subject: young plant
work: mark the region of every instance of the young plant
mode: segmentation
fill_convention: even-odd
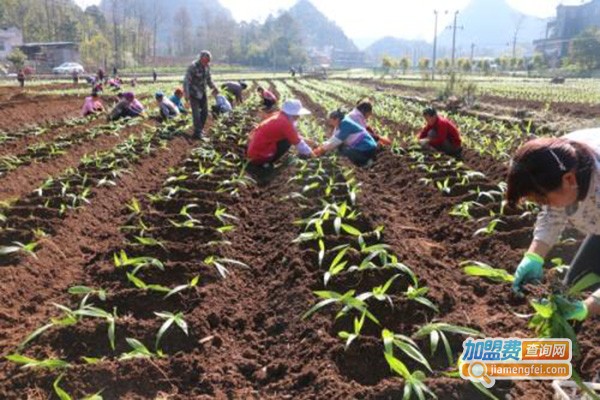
[[[60,383],[65,374],[61,374],[53,383],[53,388],[56,395],[60,400],[73,400],[73,397],[66,392],[65,390],[60,387]],[[102,390],[94,394],[81,399],[84,400],[103,400],[103,397],[101,396]]]
[[[350,332],[342,331],[338,332],[338,336],[346,341],[345,344],[345,349],[347,350],[353,341],[359,337],[363,327],[366,315],[366,313],[362,313],[360,318],[356,317],[354,319],[354,331]]]
[[[494,282],[498,282],[511,283],[514,281],[515,277],[506,271],[507,270],[494,268],[484,263],[475,261],[469,261],[461,264],[465,273],[470,276],[482,277],[490,280]]]
[[[329,305],[338,304],[342,306],[341,310],[337,314],[335,318],[337,319],[348,314],[349,310],[355,310],[362,314],[364,313],[370,320],[379,325],[379,322],[375,316],[369,311],[366,303],[353,295],[357,292],[354,290],[350,290],[343,294],[331,291],[315,291],[314,294],[323,299],[315,305],[302,316],[302,320],[308,318],[318,311]]]
[[[436,353],[440,339],[442,340],[449,365],[454,365],[452,350],[448,339],[446,335],[449,334],[454,334],[478,337],[482,336],[480,332],[474,329],[449,324],[441,322],[437,323],[430,323],[420,328],[414,335],[414,339],[423,339],[429,336],[431,352],[432,357]]]
[[[155,349],[158,350],[159,348],[159,344],[163,336],[166,332],[174,323],[188,336],[188,323],[184,320],[183,313],[181,312],[174,314],[170,312],[155,312],[154,314],[160,318],[164,319],[165,321],[160,328],[157,334],[155,344]]]
[[[8,360],[17,364],[21,365],[21,368],[26,369],[48,369],[50,370],[66,368],[70,366],[69,363],[59,359],[50,359],[38,360],[18,354],[13,354],[5,357]]]
[[[394,333],[386,329],[382,329],[382,337],[384,345],[385,353],[394,356],[394,348],[398,349],[411,358],[426,367],[430,371],[432,371],[431,366],[423,355],[418,346],[412,339],[404,335]]]
[[[119,357],[119,361],[124,361],[128,360],[141,358],[145,359],[149,359],[159,357],[163,357],[162,351],[157,351],[157,353],[153,353],[144,345],[138,340],[133,338],[126,338],[126,341],[132,349],[129,353],[124,353]]]
[[[410,300],[415,301],[431,309],[436,312],[440,311],[437,306],[433,304],[430,300],[425,297],[428,292],[429,288],[427,287],[420,287],[417,285],[414,287],[410,285],[405,293],[406,297]]]
[[[208,256],[204,261],[205,264],[209,266],[215,266],[215,267],[222,278],[226,278],[230,271],[223,265],[228,264],[245,268],[249,268],[249,266],[239,261],[231,259],[225,258],[218,258],[214,256]]]
[[[132,274],[136,275],[139,270],[143,268],[148,266],[152,266],[164,271],[164,267],[163,263],[159,260],[155,258],[149,257],[140,257],[130,258],[123,249],[118,253],[114,253],[113,258],[114,264],[116,268],[127,267],[134,267]]]
[[[29,256],[36,258],[38,258],[34,252],[39,243],[35,242],[31,242],[27,244],[22,243],[17,241],[14,241],[12,246],[0,246],[0,255],[8,255],[20,253],[24,253]]]
[[[488,224],[488,225],[476,231],[473,236],[476,236],[484,234],[487,235],[491,235],[495,233],[497,225],[505,222],[500,219],[492,219]]]
[[[80,317],[87,317],[103,319],[107,322],[108,328],[108,337],[111,348],[115,351],[115,329],[117,316],[115,307],[112,314],[105,311],[99,308],[91,306],[86,306],[74,311],[73,314]]]
[[[331,278],[337,275],[342,272],[348,263],[347,261],[343,261],[346,254],[350,248],[348,245],[344,245],[336,247],[332,250],[335,251],[340,250],[332,261],[327,271],[324,276],[324,286],[328,286],[327,285]],[[322,256],[325,252],[324,242],[321,240],[319,240],[319,246],[322,246],[319,255],[319,265],[322,261]]]

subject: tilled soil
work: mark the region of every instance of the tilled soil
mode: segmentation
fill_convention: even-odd
[[[324,312],[304,321],[301,316],[317,300],[312,291],[322,289],[322,271],[317,267],[315,250],[292,242],[302,230],[293,222],[306,216],[306,211],[285,196],[302,189],[302,182],[290,182],[298,167],[286,160],[272,172],[250,171],[256,183],[241,188],[237,197],[216,191],[220,184],[231,177],[230,172],[184,183],[189,192],[163,203],[152,203],[146,195],[159,192],[171,167],[199,168],[188,159],[191,146],[204,147],[176,137],[166,149],[140,162],[131,175],[125,175],[117,187],[98,188],[92,204],[56,222],[56,232],[43,245],[38,257],[0,268],[3,290],[0,294],[0,348],[2,355],[10,354],[26,335],[58,314],[51,302],[74,306],[78,305],[65,289],[78,284],[105,288],[110,292],[106,302],[92,301],[105,309],[118,308],[116,351],[110,348],[104,323],[87,319],[72,327],[52,328],[33,342],[25,354],[38,357],[58,357],[74,364],[65,374],[60,386],[79,398],[102,389],[105,399],[145,399],[163,396],[175,399],[401,399],[403,382],[392,374],[383,357],[380,332],[371,324],[347,351],[336,333],[352,321],[334,321],[332,312]],[[516,222],[493,236],[472,237],[479,225],[452,217],[447,213],[464,195],[446,195],[418,181],[426,175],[411,167],[411,160],[384,150],[371,169],[353,169],[362,186],[358,199],[361,229],[368,230],[384,224],[383,240],[403,262],[410,266],[430,290],[428,296],[439,306],[441,320],[482,330],[487,336],[532,337],[525,320],[517,318],[512,312],[528,313],[527,301],[513,297],[508,286],[465,277],[458,264],[473,258],[512,271],[529,241],[532,228]],[[144,278],[169,287],[200,274],[199,287],[168,299],[134,287],[112,264],[114,255],[130,237],[120,228],[131,220],[131,211],[124,206],[135,196],[147,211],[146,224],[158,228],[156,235],[169,251],[158,247],[147,254],[163,260],[168,273],[150,272]],[[48,398],[59,371],[23,370],[3,360],[0,364],[0,398]],[[151,350],[162,321],[155,318],[154,311],[184,312],[189,328],[189,337],[173,327],[162,337],[162,348],[169,357],[118,362],[114,356],[130,350],[124,338],[139,338]],[[396,307],[382,306],[377,310],[387,328],[408,334],[435,317],[430,310],[409,304],[392,291]],[[436,374],[425,382],[442,399],[477,399],[483,397],[470,383],[440,375],[448,367],[444,356],[431,360]],[[577,362],[586,379],[593,379],[600,366],[597,320],[589,320],[580,331],[583,358]],[[552,394],[549,385],[537,382],[499,383],[493,392],[501,398],[549,399]],[[342,275],[330,288],[368,290],[383,277],[367,273],[357,280],[355,275]],[[225,238],[230,244],[209,244],[219,242],[213,211],[219,204],[238,220]],[[183,205],[195,203],[191,210],[203,227],[176,232],[168,221],[179,219]],[[486,173],[489,185],[502,175],[501,169],[469,152],[464,157],[468,166]],[[208,255],[244,262],[249,268],[227,265],[230,272],[226,279],[204,264]],[[234,136],[213,145],[221,152],[231,151],[243,157],[243,141]],[[303,98],[321,119],[325,111]],[[99,363],[85,364],[80,357],[100,358]],[[245,133],[251,126],[246,123],[231,129]],[[561,253],[567,260],[574,250],[571,246]],[[328,170],[336,171],[339,166],[326,163]],[[128,254],[134,254],[136,248],[129,243]],[[452,347],[460,351],[460,339]]]

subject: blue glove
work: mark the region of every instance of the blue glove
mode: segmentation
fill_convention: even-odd
[[[535,253],[526,253],[523,259],[519,265],[515,274],[515,279],[513,283],[513,291],[516,293],[521,293],[521,286],[527,283],[541,280],[543,276],[543,269],[544,259]]]
[[[583,301],[575,301],[569,303],[567,307],[563,307],[564,311],[561,315],[567,320],[572,320],[583,321],[587,318],[588,314],[588,309],[586,305]]]

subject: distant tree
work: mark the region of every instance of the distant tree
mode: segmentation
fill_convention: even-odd
[[[382,58],[381,65],[383,70],[383,74],[384,76],[390,74],[394,70],[398,68],[398,63],[395,59],[390,56],[386,55],[385,54]]]
[[[19,70],[24,67],[26,60],[27,62],[27,57],[25,53],[23,53],[20,49],[16,48],[15,48],[7,55],[7,60],[12,63],[16,70]]]
[[[421,58],[418,63],[418,66],[420,71],[423,78],[423,79],[427,79],[430,77],[429,72],[429,70],[431,62],[429,58]]]
[[[462,59],[462,63],[460,66],[462,71],[466,73],[471,72],[472,70],[472,64],[470,60],[471,59]]]
[[[80,52],[83,62],[87,65],[94,68],[101,67],[105,68],[112,51],[110,41],[101,34],[96,34],[88,40],[82,41],[80,45]]]
[[[535,53],[531,61],[534,69],[535,69],[541,72],[545,69],[547,65],[546,60],[544,54],[540,53]]]
[[[589,71],[600,68],[600,30],[597,28],[590,28],[579,35],[572,42],[569,54],[569,59],[571,63],[576,65],[583,70]]]
[[[403,73],[405,75],[407,71],[410,67],[411,60],[407,57],[402,57],[399,62],[399,66]]]
[[[491,71],[491,65],[489,60],[481,60],[478,62],[478,66],[485,76],[489,75]]]

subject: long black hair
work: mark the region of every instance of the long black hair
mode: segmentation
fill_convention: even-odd
[[[595,162],[595,154],[591,148],[585,144],[562,138],[540,138],[528,142],[518,150],[511,163],[507,179],[508,187],[506,196],[509,203],[514,207],[521,199],[531,195],[544,197],[549,193],[558,189],[562,186],[562,180],[564,175],[570,172],[575,172],[578,188],[578,201],[583,200],[587,196],[591,182],[591,177]]]

